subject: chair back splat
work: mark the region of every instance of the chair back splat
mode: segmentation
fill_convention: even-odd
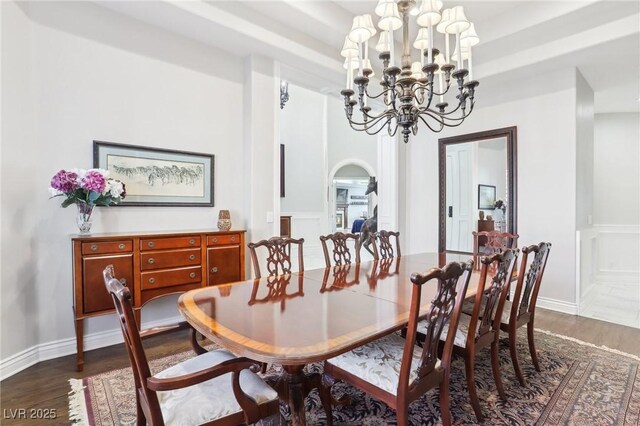
[[[522,257],[520,273],[516,287],[512,308],[511,317],[519,318],[525,315],[534,313],[537,300],[537,297],[551,247],[550,243],[541,242],[540,244],[522,248],[523,257]],[[529,253],[534,253],[534,258],[525,275],[525,272]]]
[[[374,251],[374,259],[383,259],[397,257],[401,257],[399,237],[400,233],[392,231],[380,230],[373,235],[375,244],[373,245]],[[395,237],[395,253],[394,250],[394,246],[391,242],[391,237]]]
[[[267,240],[262,240],[256,243],[249,243],[248,247],[250,250],[253,265],[256,278],[261,278],[260,264],[255,250],[260,247],[265,247],[268,252],[266,267],[269,276],[273,276],[287,274],[291,273],[292,268],[291,255],[291,251],[292,245],[297,245],[298,255],[298,271],[304,271],[303,256],[303,250],[304,238],[296,239],[285,237],[273,237]]]
[[[326,266],[327,267],[331,267],[331,259],[332,257],[335,265],[340,265],[351,264],[352,260],[352,256],[348,244],[349,240],[354,240],[355,259],[355,263],[360,263],[360,235],[349,233],[335,232],[337,233],[320,236],[320,240],[322,244]],[[333,248],[331,256],[329,253],[328,241],[333,242]]]
[[[482,265],[473,311],[470,319],[467,348],[471,346],[471,341],[481,339],[492,331],[499,334],[501,316],[518,254],[518,250],[505,249],[503,253],[494,255],[489,257],[483,257],[481,261]],[[495,273],[487,289],[486,283],[490,267],[495,264]],[[470,332],[477,329],[476,333]]]
[[[441,365],[446,374],[444,380],[448,380],[449,369],[452,351],[453,339],[457,328],[462,306],[467,290],[473,266],[473,262],[463,263],[452,262],[442,269],[435,268],[424,274],[413,273],[411,277],[412,285],[412,292],[410,313],[398,387],[398,396],[408,392],[435,370],[438,359],[438,349],[441,335],[445,327],[449,328],[448,337],[442,353]],[[427,313],[420,316],[422,284],[436,280],[437,292]],[[426,332],[419,366],[412,365],[412,357],[416,342],[417,328],[420,321],[426,324]],[[409,377],[412,369],[417,369],[417,377],[413,383],[409,383]]]

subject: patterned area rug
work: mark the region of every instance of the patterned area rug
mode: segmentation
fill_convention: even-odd
[[[492,377],[488,350],[482,352],[476,360],[476,381],[482,408],[487,418],[486,425],[612,425],[635,426],[640,424],[640,357],[593,345],[571,338],[537,330],[536,341],[542,372],[536,372],[532,365],[524,333],[519,333],[518,349],[527,387],[521,387],[517,381],[506,344],[501,346],[501,370],[508,401],[502,401],[498,396]],[[128,425],[135,424],[135,399],[133,380],[130,369],[120,369],[79,380],[70,380],[72,390],[70,394],[70,417],[78,424],[95,426]],[[396,422],[395,413],[383,403],[343,383],[334,386],[334,396],[349,394],[353,401],[350,406],[334,407],[334,425],[390,425]],[[451,378],[451,407],[454,424],[463,425],[477,423],[466,392],[463,360],[456,359],[453,364]],[[410,406],[410,420],[413,425],[440,425],[438,394],[436,388]],[[308,425],[326,424],[326,420],[317,392],[313,391],[306,400]],[[152,371],[157,372],[191,356],[188,352],[151,361]],[[286,419],[289,415],[287,405],[282,405],[282,413]],[[308,367],[311,371],[320,371],[321,365],[315,364]],[[275,368],[271,367],[267,374],[277,374]]]

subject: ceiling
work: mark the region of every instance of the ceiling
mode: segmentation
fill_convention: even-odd
[[[597,1],[458,1],[444,0],[445,6],[463,5],[468,18],[474,22],[481,42],[473,51],[474,77],[481,81],[501,81],[520,78],[525,70],[528,75],[574,66],[580,71],[595,92],[595,112],[640,112],[640,4],[637,0]],[[344,84],[345,74],[339,52],[354,15],[373,12],[376,0],[348,1],[265,0],[241,1],[165,1],[98,1],[102,6],[241,56],[256,54],[272,57],[281,62],[283,75],[292,82],[327,93],[338,93]],[[370,46],[372,56],[377,52]]]

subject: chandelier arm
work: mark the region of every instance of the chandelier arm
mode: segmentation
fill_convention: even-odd
[[[432,127],[428,121],[423,117],[420,115],[418,115],[418,118],[432,131],[437,133],[443,130],[445,126],[445,124],[441,121],[437,119],[437,118],[430,115],[440,126],[440,129],[436,129]]]
[[[368,131],[372,128],[365,129],[367,134],[371,135],[375,135],[379,133],[386,127],[389,125],[393,117],[389,117],[383,124],[378,127],[378,129],[371,132]]]
[[[392,119],[395,114],[390,113],[392,112],[388,110],[386,110],[386,111],[375,117],[374,117],[372,121],[367,121],[359,122],[347,117],[349,121],[350,124],[360,126],[366,127],[370,127],[377,124],[378,122],[391,115],[390,119],[391,117]]]

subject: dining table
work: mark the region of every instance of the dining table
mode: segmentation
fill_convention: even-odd
[[[292,425],[306,425],[304,399],[312,389],[321,387],[321,374],[304,372],[305,365],[329,359],[391,333],[401,330],[407,325],[412,294],[411,273],[423,273],[434,267],[442,267],[451,261],[469,261],[470,255],[435,253],[421,253],[397,257],[328,267],[207,287],[186,292],[178,299],[179,310],[191,326],[206,337],[236,354],[264,363],[282,365],[282,373],[270,382],[284,402],[289,403]],[[435,281],[423,285],[421,307],[426,313],[438,289]],[[480,271],[474,270],[465,297],[475,296]]]

